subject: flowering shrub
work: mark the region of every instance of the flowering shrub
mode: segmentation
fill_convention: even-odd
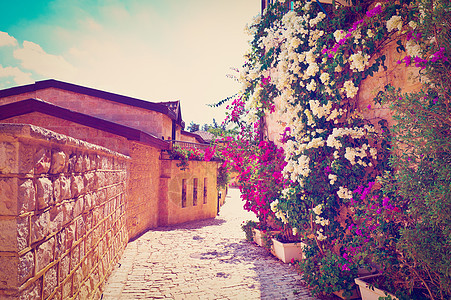
[[[180,160],[180,162],[176,165],[183,170],[188,169],[189,165],[188,161],[192,160],[199,161],[210,161],[215,158],[216,152],[216,146],[208,147],[204,149],[200,149],[195,147],[187,148],[179,146],[175,144],[171,152],[171,159]]]
[[[252,37],[250,50],[246,55],[247,60],[239,76],[243,86],[239,97],[232,103],[227,121],[233,122],[243,129],[264,130],[264,116],[275,111],[279,114],[280,124],[285,128],[281,136],[284,153],[277,155],[277,164],[261,158],[261,152],[252,141],[256,135],[244,135],[239,147],[235,145],[233,159],[238,162],[243,195],[247,207],[262,217],[272,212],[286,226],[290,226],[307,244],[306,259],[299,263],[307,281],[317,293],[344,290],[349,293],[359,267],[366,267],[371,260],[377,257],[374,251],[383,241],[382,251],[397,252],[396,245],[404,231],[401,225],[404,217],[396,217],[397,210],[409,208],[409,200],[401,205],[390,203],[387,197],[376,197],[373,204],[361,194],[361,206],[356,206],[355,193],[369,193],[377,177],[381,178],[386,171],[394,173],[392,167],[399,168],[399,164],[389,164],[390,149],[397,140],[392,140],[386,121],[382,119],[365,120],[357,109],[360,82],[384,68],[386,57],[379,52],[388,44],[396,42],[398,51],[407,54],[398,64],[414,65],[427,72],[434,65],[448,62],[445,47],[437,47],[437,40],[425,40],[426,32],[434,32],[424,24],[433,19],[428,12],[437,8],[449,16],[449,4],[443,8],[441,2],[431,8],[424,1],[408,1],[376,3],[369,1],[359,1],[351,7],[338,8],[310,1],[295,1],[293,9],[288,9],[283,0],[272,5],[247,28]],[[380,225],[386,225],[388,231],[376,231],[382,234],[388,232],[393,241],[387,244],[379,236],[363,234]],[[430,106],[415,104],[419,112],[431,112]],[[379,214],[388,218],[388,213],[395,218],[377,224]],[[449,124],[449,116],[436,113],[437,119]],[[371,214],[360,220],[364,206]],[[395,177],[392,187],[397,187],[402,181]],[[441,191],[449,196],[449,187],[443,186]],[[399,262],[389,260],[394,271]],[[437,103],[449,103],[443,98],[438,97]],[[448,127],[440,135],[449,136]],[[423,128],[414,131],[421,136]],[[412,189],[412,173],[408,183]],[[439,177],[446,182],[443,171]],[[450,34],[446,27],[442,35]],[[409,111],[405,104],[399,108]],[[366,243],[370,249],[360,248]],[[445,81],[449,82],[449,71]],[[409,154],[419,155],[413,150]],[[258,182],[264,178],[269,182]],[[442,24],[448,24],[443,17]],[[447,147],[444,152],[450,154]],[[270,176],[272,172],[278,176]]]

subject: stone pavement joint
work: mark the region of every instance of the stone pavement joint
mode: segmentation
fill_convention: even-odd
[[[137,239],[128,244],[122,258],[105,285],[103,300],[116,299],[270,299],[300,299],[311,300],[320,298],[313,297],[300,276],[292,266],[282,263],[264,249],[246,241],[240,226],[242,222],[250,219],[256,220],[254,215],[243,210],[238,190],[231,189],[218,218],[159,228],[147,232]]]

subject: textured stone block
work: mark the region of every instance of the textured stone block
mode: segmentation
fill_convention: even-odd
[[[84,187],[84,181],[82,176],[76,175],[78,176],[71,176],[71,183],[70,187],[71,193],[71,198],[75,198],[84,193],[85,188]]]
[[[13,216],[17,215],[18,207],[17,201],[18,197],[18,178],[0,178],[0,215],[8,215]]]
[[[35,210],[36,204],[36,190],[32,180],[28,179],[18,183],[20,183],[18,190],[18,206],[19,214],[32,211]]]
[[[0,174],[18,173],[18,143],[14,142],[13,142],[4,141],[0,142]]]
[[[53,204],[53,185],[49,178],[38,178],[36,182],[37,192],[37,196],[36,198],[38,206],[38,209],[44,209]]]
[[[41,240],[49,233],[50,217],[50,215],[48,211],[41,213],[31,217],[31,243]]]
[[[8,219],[4,220],[0,219],[0,251],[18,251],[17,232],[17,223],[16,219]]]
[[[62,230],[56,234],[55,239],[55,259],[59,259],[66,251],[66,231],[64,230]]]
[[[71,192],[70,188],[71,184],[71,180],[69,177],[61,176],[59,177],[61,192],[61,198],[62,200],[66,200],[71,198]]]
[[[63,204],[63,223],[66,224],[72,221],[73,220],[73,216],[74,202],[67,202]]]
[[[80,214],[81,215],[84,210],[84,198],[82,195],[75,200],[75,202],[73,210],[73,218],[77,218]]]
[[[50,173],[55,174],[61,173],[62,172],[66,169],[67,163],[67,155],[62,151],[52,151],[52,160],[51,164]]]
[[[86,231],[86,226],[84,222],[83,218],[78,218],[76,221],[76,228],[77,226],[76,235],[76,240],[77,240],[81,239],[84,235]]]
[[[73,243],[75,240],[75,234],[76,228],[75,224],[69,224],[71,225],[67,226],[65,230],[66,234],[66,249],[70,249],[71,248]]]
[[[34,162],[33,158],[34,156],[35,150],[34,146],[27,144],[23,144],[23,142],[20,146],[19,150],[19,154],[18,169],[19,173],[30,174],[34,173],[33,172],[34,166]]]
[[[76,246],[72,249],[71,254],[71,272],[78,268],[78,263],[80,262],[79,251],[79,246]]]
[[[59,231],[60,231],[63,225],[64,219],[63,207],[61,206],[54,206],[49,210],[50,218],[50,225],[49,232],[52,233]]]
[[[17,220],[17,238],[18,250],[21,251],[27,247],[28,247],[30,243],[29,238],[30,240],[30,224],[29,220],[30,220],[29,216],[25,216],[27,217],[18,217]]]
[[[62,258],[59,264],[59,284],[60,284],[68,277],[70,270],[70,255],[66,255],[66,256]]]
[[[62,295],[63,299],[69,299],[72,295],[72,278],[70,278],[65,282],[64,282],[62,290]]]
[[[47,271],[44,276],[43,293],[44,299],[50,296],[57,286],[58,285],[57,278],[57,267],[56,265],[47,270]]]
[[[19,272],[19,284],[23,283],[34,275],[33,273],[35,265],[34,255],[32,251],[30,251],[25,254],[19,258],[19,264],[18,268]]]
[[[42,281],[42,277],[40,278],[25,289],[22,291],[21,291],[20,295],[19,300],[40,300],[41,298],[41,291]]]
[[[48,149],[41,148],[43,149],[40,149],[34,153],[34,172],[35,174],[39,174],[48,173],[50,169],[51,165],[51,151]]]
[[[18,257],[0,256],[0,289],[17,288],[18,286]]]
[[[40,271],[53,261],[54,257],[55,240],[53,236],[52,238],[38,246],[36,252],[36,272]]]

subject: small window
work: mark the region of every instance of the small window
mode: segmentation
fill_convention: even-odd
[[[204,178],[204,182],[203,195],[203,203],[206,204],[207,202],[207,178]]]
[[[197,205],[198,191],[198,180],[199,179],[195,178],[193,180],[193,206],[196,206]]]
[[[186,179],[182,179],[182,196],[181,194],[182,200],[181,198],[182,202],[182,207],[186,207],[186,189],[187,191]]]

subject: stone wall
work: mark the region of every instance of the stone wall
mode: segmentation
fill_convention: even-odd
[[[160,186],[163,193],[162,198],[167,197],[167,214],[167,224],[176,224],[190,221],[210,218],[214,218],[217,214],[218,204],[217,175],[217,162],[195,161],[189,161],[189,169],[181,170],[177,165],[179,161],[174,160],[172,161],[166,161],[167,165],[161,179],[162,184]],[[186,205],[183,208],[182,203],[183,180],[185,180]],[[197,179],[197,203],[194,205],[194,179]],[[206,185],[206,198],[204,202],[204,188]],[[162,208],[160,213],[165,212]],[[164,192],[165,188],[167,192]]]
[[[129,235],[131,239],[137,236],[147,230],[158,226],[159,204],[159,194],[160,160],[159,162],[160,153],[159,149],[137,142],[130,142],[131,153],[131,157],[129,177],[129,192],[127,202],[127,224]]]
[[[125,203],[127,187],[127,171],[129,160],[127,156],[38,127],[30,125],[10,124],[0,124],[0,270],[0,299],[77,299],[100,298],[103,283],[118,260],[128,240],[125,211]]]

